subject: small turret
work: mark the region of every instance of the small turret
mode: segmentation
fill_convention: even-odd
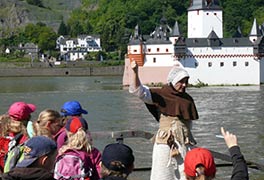
[[[254,18],[254,20],[249,36],[249,38],[252,43],[255,43],[261,35],[261,33],[259,27],[257,23],[256,18]]]

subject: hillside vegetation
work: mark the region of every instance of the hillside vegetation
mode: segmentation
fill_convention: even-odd
[[[29,4],[27,0],[0,0],[0,28],[1,34],[9,34],[17,28],[22,27],[29,23],[34,23],[40,22],[44,23],[48,26],[51,26],[56,32],[62,20],[67,20],[72,10],[77,8],[81,6],[81,0],[39,0],[43,6],[41,7],[35,5]]]
[[[69,0],[0,0],[0,29],[2,37],[6,38],[10,41],[4,41],[4,46],[15,44],[20,40],[33,40],[30,36],[35,34],[27,31],[37,29],[31,25],[26,32],[22,27],[31,23],[35,24],[41,21],[41,25],[36,27],[41,29],[38,33],[41,35],[42,31],[41,28],[44,28],[43,24],[52,27],[57,35],[67,35],[74,37],[80,34],[92,34],[100,35],[102,46],[105,51],[119,51],[123,56],[126,52],[126,46],[130,36],[137,24],[141,27],[142,34],[150,34],[159,23],[160,20],[164,15],[167,19],[168,23],[172,28],[176,20],[178,21],[182,35],[186,36],[187,30],[187,10],[190,0],[168,0],[164,1],[156,0]],[[224,37],[231,37],[239,26],[244,36],[249,34],[254,19],[255,17],[259,25],[264,22],[264,0],[219,0],[224,13]],[[29,1],[38,2],[42,5],[37,6],[28,3]],[[43,41],[33,39],[36,44]]]

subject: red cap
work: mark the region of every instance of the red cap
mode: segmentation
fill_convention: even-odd
[[[83,128],[85,131],[88,130],[88,124],[84,118],[76,116],[74,116],[66,122],[65,128],[69,131],[73,133],[75,133],[79,130],[77,129]]]
[[[187,152],[184,162],[184,170],[185,174],[189,176],[194,177],[196,176],[196,169],[197,165],[201,164],[202,165],[205,167],[205,176],[212,176],[214,177],[216,173],[216,168],[213,156],[212,155],[209,150],[208,150],[204,148],[195,148]]]
[[[9,116],[13,118],[13,119],[18,121],[27,120],[29,118],[30,114],[36,110],[36,106],[32,104],[27,104],[24,102],[17,102],[13,103],[10,107],[8,111]]]

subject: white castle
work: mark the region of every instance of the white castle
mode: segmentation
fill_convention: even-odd
[[[134,34],[131,38],[127,48],[128,51],[125,63],[125,67],[123,79],[123,85],[129,85],[129,75],[131,71],[129,67],[130,61],[135,60],[139,65],[139,72],[140,78],[143,84],[149,84],[166,83],[168,73],[172,66],[180,62],[187,70],[190,75],[189,83],[194,85],[198,83],[204,83],[210,85],[238,85],[247,84],[258,85],[264,82],[264,26],[258,26],[255,18],[248,37],[243,37],[239,28],[233,38],[223,38],[223,13],[222,9],[219,5],[218,0],[192,0],[188,11],[188,38],[181,37],[177,21],[172,29],[168,26],[165,18],[161,18],[160,25],[148,38],[141,36],[139,27],[136,25]]]

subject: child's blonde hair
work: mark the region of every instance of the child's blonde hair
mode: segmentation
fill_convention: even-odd
[[[51,138],[52,138],[52,134],[48,128],[47,126],[49,122],[53,123],[57,121],[58,121],[62,122],[60,114],[56,111],[51,109],[47,109],[40,112],[40,113],[37,120],[35,122],[34,120],[33,126],[34,132],[34,136],[47,136]],[[63,126],[62,124],[61,126]]]
[[[88,137],[87,136],[86,132],[83,128],[79,128],[76,133],[74,133],[67,131],[67,135],[68,139],[67,144],[62,146],[59,151],[59,154],[62,154],[69,149],[83,150],[89,153],[91,153],[92,147]]]
[[[1,137],[5,137],[8,133],[8,128],[9,118],[10,120],[9,115],[5,114],[1,114],[3,115],[0,115],[0,135]]]

